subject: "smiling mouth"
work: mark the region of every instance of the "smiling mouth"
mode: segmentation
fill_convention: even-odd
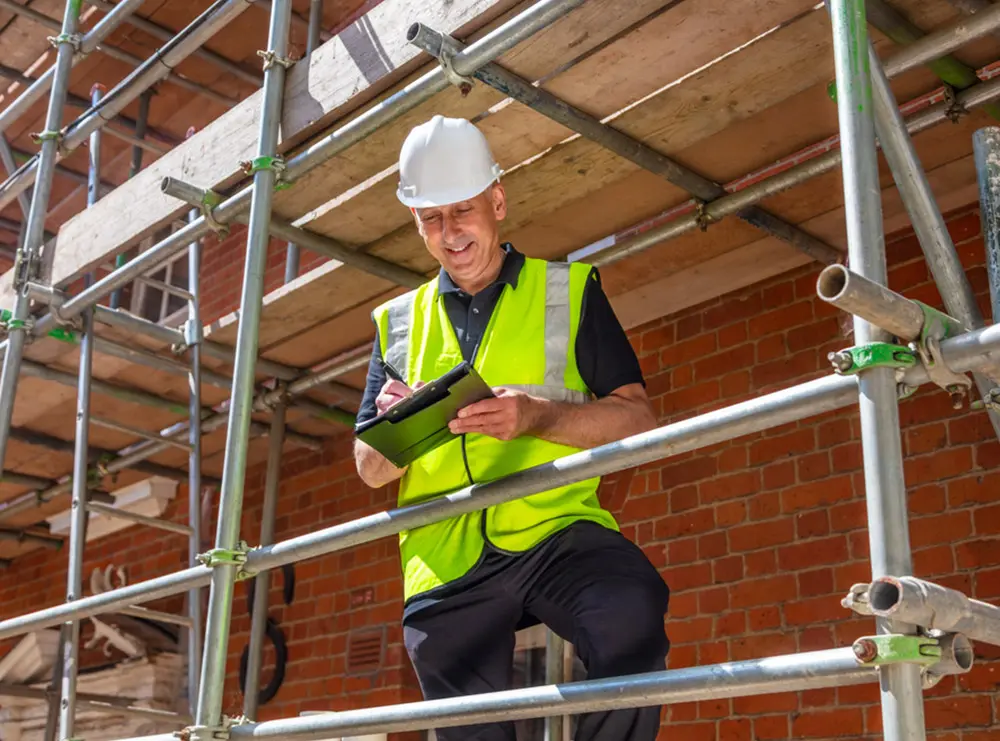
[[[460,254],[467,251],[471,247],[472,243],[471,241],[462,245],[453,247],[449,246],[445,247],[446,251],[452,254]]]

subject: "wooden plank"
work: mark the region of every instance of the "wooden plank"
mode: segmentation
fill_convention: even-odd
[[[569,200],[583,192],[591,192],[621,177],[621,172],[636,171],[635,167],[612,156],[588,142],[577,140],[564,147],[557,147],[535,163],[511,173],[507,179],[512,212],[508,219],[508,229],[514,232],[533,218],[552,210],[562,200]],[[313,325],[316,314],[308,309],[301,315],[296,310],[311,306],[331,317],[391,288],[388,283],[351,271],[351,278],[340,279],[336,269],[326,268],[322,277],[318,274],[299,281],[300,292],[274,296],[262,321],[262,342],[265,346]],[[403,226],[370,246],[370,251],[422,271],[434,270],[434,265],[411,226]],[[791,9],[801,9],[802,4],[777,6],[765,2],[760,10],[772,9],[776,16],[763,18],[761,28],[739,24],[733,36],[727,36],[717,54],[730,49],[734,43],[744,43],[775,23],[777,18],[787,18]],[[602,65],[620,81],[638,73],[622,56],[622,51],[611,45],[595,64]],[[680,197],[677,189],[649,174],[648,181],[650,189]],[[228,317],[215,328],[218,337],[228,337],[235,333],[234,317]],[[800,21],[780,33],[794,36],[794,50],[801,46]],[[677,33],[701,33],[704,29],[697,25],[676,24]],[[693,117],[689,122],[688,137],[697,138],[701,125]],[[704,86],[703,75],[686,78],[684,85]],[[687,37],[682,35],[667,44],[660,43],[661,49],[678,47]],[[658,66],[643,58],[640,70],[653,70]],[[688,73],[689,69],[668,66],[668,72]],[[746,50],[738,56],[749,66]],[[576,175],[570,179],[565,177],[567,169]],[[729,8],[734,17],[746,17]],[[320,226],[317,221],[308,225],[313,228]],[[767,80],[773,94],[773,81]],[[362,293],[362,288],[370,288],[370,292]],[[817,16],[813,13],[805,21]]]
[[[405,40],[405,29],[417,19],[449,32],[463,33],[511,5],[514,0],[465,0],[459,3],[429,4],[413,0],[385,0],[354,26],[322,46],[305,64],[296,65],[288,74],[280,147],[283,152],[300,138],[372,98],[414,69],[419,51]],[[241,178],[237,163],[252,157],[256,146],[260,97],[259,92],[208,125],[202,132],[177,148],[123,186],[106,196],[101,203],[69,221],[58,234],[53,279],[57,285],[77,276],[188,209],[159,191],[160,180],[168,174],[202,187],[221,187]],[[0,304],[10,304],[12,276],[8,272],[0,283]]]

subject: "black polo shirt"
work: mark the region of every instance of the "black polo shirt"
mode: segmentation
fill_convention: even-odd
[[[576,353],[579,372],[587,387],[599,398],[605,397],[624,385],[644,382],[637,357],[601,286],[598,271],[594,268],[584,290],[582,312],[576,342]],[[460,289],[442,267],[439,276],[439,291],[459,342],[464,359],[471,362],[475,350],[482,338],[504,286],[509,285],[515,291],[525,257],[507,243],[502,246],[506,254],[500,273],[492,284],[473,296]],[[382,364],[380,344],[376,334],[364,393],[357,419],[359,424],[378,415],[375,400],[387,380]]]

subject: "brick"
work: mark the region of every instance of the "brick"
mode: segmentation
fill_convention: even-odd
[[[954,569],[955,558],[951,545],[943,545],[914,551],[913,556],[914,572],[919,575],[927,577],[951,573]]]
[[[726,527],[746,521],[746,503],[738,501],[732,501],[720,502],[716,505],[715,512],[715,522],[720,527]]]
[[[718,344],[721,350],[730,347],[743,343],[748,339],[748,331],[746,322],[742,322],[719,329],[718,334]]]
[[[746,577],[756,577],[777,573],[777,559],[775,550],[765,550],[747,553],[744,557]]]
[[[750,445],[749,458],[751,465],[759,465],[800,454],[812,451],[815,445],[815,431],[811,428],[797,430],[781,435],[765,438]]]
[[[730,399],[741,396],[749,392],[750,388],[751,376],[749,371],[739,371],[723,376],[720,382],[720,390],[723,399]]]
[[[666,497],[669,502],[670,511],[673,513],[685,512],[698,506],[698,494],[696,486],[690,485],[670,489]]]
[[[683,535],[703,533],[713,529],[715,525],[714,520],[714,511],[710,508],[703,508],[676,515],[671,515],[656,521],[654,528],[654,536],[658,541]]]
[[[650,352],[660,352],[664,347],[673,343],[675,338],[675,325],[668,324],[645,332],[639,337],[639,352],[644,354]]]
[[[908,429],[905,434],[906,454],[911,455],[918,455],[941,450],[947,446],[948,439],[946,426],[944,422],[936,422],[936,423]]]
[[[853,563],[847,563],[834,566],[833,571],[833,585],[835,590],[839,592],[845,592],[856,584],[863,584],[867,582],[871,582],[871,565],[865,561],[856,561]]]
[[[817,352],[813,350],[808,350],[765,363],[759,364],[754,367],[751,373],[752,387],[762,389],[779,384],[788,383],[799,379],[820,369]]]
[[[908,486],[913,486],[934,481],[938,481],[967,473],[972,466],[972,448],[968,447],[961,448],[951,448],[927,455],[916,457],[909,457],[904,460],[904,477]]]
[[[782,511],[788,513],[796,512],[800,510],[815,507],[827,506],[852,497],[853,493],[850,477],[846,476],[838,476],[821,481],[811,482],[791,487],[782,492]]]
[[[959,569],[972,569],[984,566],[994,566],[1000,563],[1000,540],[972,540],[955,546],[955,557]]]
[[[698,559],[697,548],[697,538],[693,537],[677,539],[667,544],[667,559],[669,563],[674,565],[694,562]]]
[[[989,696],[952,696],[950,697],[927,699],[925,703],[925,718],[927,727],[932,729],[963,728],[989,725],[992,718],[992,708]]]
[[[858,500],[834,505],[829,510],[831,528],[832,532],[844,532],[854,530],[866,526],[867,520],[867,508],[864,500]]]
[[[704,560],[718,558],[722,557],[728,553],[728,547],[727,534],[724,532],[712,532],[698,538],[698,558]]]
[[[976,535],[1000,535],[1000,504],[979,508],[975,510],[973,516]],[[967,515],[967,512],[953,514]]]
[[[661,470],[661,478],[664,486],[673,487],[712,477],[718,472],[717,460],[711,456],[697,455],[695,457],[670,465],[664,466]]]
[[[717,640],[739,635],[743,635],[746,631],[746,619],[744,613],[737,611],[720,615],[715,618],[713,630],[713,638]],[[699,662],[704,664],[704,659],[701,655],[701,646],[699,652]]]
[[[942,513],[947,505],[947,499],[945,487],[937,483],[912,489],[908,495],[908,505],[911,515]]]
[[[804,712],[795,717],[792,722],[792,736],[800,738],[820,738],[854,736],[859,736],[863,729],[863,714],[859,708],[839,708],[834,710],[823,710]]]
[[[770,741],[776,739],[785,739],[789,737],[789,717],[782,715],[773,715],[757,717],[753,719],[753,727],[754,737],[762,741]]]
[[[681,412],[688,412],[720,400],[721,390],[718,380],[711,380],[664,394],[661,399],[663,413],[668,416]]]
[[[741,498],[759,490],[761,479],[759,471],[755,469],[718,477],[708,481],[704,481],[699,484],[700,501],[704,504],[730,499]]]
[[[765,312],[749,320],[748,327],[751,336],[760,338],[775,332],[783,332],[810,322],[813,318],[813,301],[801,301],[796,303]]]
[[[798,514],[795,519],[796,534],[799,539],[803,539],[827,535],[830,531],[829,520],[827,511],[823,510],[818,510]]]
[[[700,312],[695,312],[682,317],[677,322],[677,339],[682,340],[699,335],[702,331],[702,316]]]
[[[844,445],[838,446],[831,450],[831,458],[833,471],[837,473],[842,473],[855,471],[861,469],[863,462],[863,451],[860,443],[852,443]]]
[[[744,321],[760,313],[762,306],[761,296],[758,291],[734,300],[727,301],[704,312],[703,317],[703,326],[706,331],[734,323]]]
[[[670,389],[680,389],[688,386],[692,384],[695,378],[695,374],[693,366],[689,364],[685,364],[673,369],[670,373]]]
[[[686,741],[716,741],[716,725],[714,721],[704,721],[706,722],[673,724],[670,729],[672,734],[677,738],[682,738]]]
[[[690,565],[676,567],[670,566],[664,570],[663,575],[671,591],[678,592],[705,586],[712,583],[712,565],[707,563],[698,563]]]
[[[868,558],[870,555],[869,540],[867,532],[852,532],[847,535],[848,539],[850,556],[855,559],[862,558]]]
[[[839,418],[822,423],[817,429],[817,437],[819,448],[830,448],[838,444],[846,442],[852,439],[851,427],[850,420],[846,418]]]
[[[758,340],[756,344],[756,363],[764,363],[785,356],[788,352],[784,335],[771,335]]]
[[[798,699],[793,693],[780,693],[774,694],[733,698],[734,712],[740,715],[761,715],[773,713],[782,713],[797,710],[798,706]],[[766,717],[756,718],[754,722],[756,727],[757,722],[768,719]],[[783,715],[781,717],[787,723],[787,716]],[[771,716],[772,719],[777,716]]]
[[[729,447],[719,455],[718,465],[720,472],[726,473],[742,469],[747,466],[748,452],[746,446]]]
[[[834,576],[833,569],[829,568],[823,568],[798,573],[799,593],[804,597],[823,595],[827,595],[834,592]]]
[[[692,643],[712,639],[712,617],[702,617],[684,621],[671,621],[669,629],[669,638],[672,643],[681,644]]]
[[[802,703],[803,707],[815,708],[832,706],[835,701],[835,697],[836,693],[834,688],[818,688],[820,689],[807,690],[802,693]]]
[[[789,282],[782,282],[775,285],[770,286],[762,290],[762,308],[767,309],[772,309],[786,306],[793,303],[794,297],[794,285]]]
[[[694,376],[699,381],[724,375],[734,370],[750,366],[754,363],[755,354],[753,344],[743,344],[699,360],[694,363]]]
[[[776,489],[783,488],[792,484],[796,481],[795,461],[784,461],[771,464],[763,468],[763,484],[765,489]]]
[[[715,334],[702,334],[675,344],[661,355],[661,360],[667,368],[689,363],[716,351],[717,347],[717,338]]]
[[[710,719],[717,719],[725,717],[730,714],[730,700],[726,699],[710,700],[698,702],[698,717],[703,720]]]
[[[698,593],[698,609],[701,614],[715,614],[723,612],[729,608],[729,593],[727,588],[720,587],[701,590]]]
[[[721,720],[719,723],[718,736],[718,741],[750,741],[753,737],[751,723],[750,719],[737,719]]]
[[[736,584],[732,588],[730,596],[732,609],[739,609],[785,602],[797,596],[797,587],[794,575],[787,574],[759,579],[747,579]]]
[[[669,499],[665,494],[656,493],[645,496],[630,496],[622,511],[622,515],[627,521],[635,522],[655,519],[667,515],[668,511]],[[644,477],[637,477],[638,480],[644,481]],[[633,479],[633,486],[637,480]]]
[[[766,606],[747,611],[747,619],[750,630],[756,632],[764,631],[781,627],[781,614],[779,608],[775,606]]]
[[[750,498],[748,504],[748,513],[751,521],[768,520],[780,514],[780,497],[778,492],[765,492],[757,495]]]
[[[976,443],[993,439],[994,433],[988,414],[974,413],[955,419],[948,420],[948,440],[954,445]]]
[[[1000,489],[1000,472],[958,479],[948,482],[947,487],[949,506],[956,507],[976,503],[989,503],[997,500]]]
[[[843,616],[843,609],[836,600],[832,600],[828,595],[791,602],[786,602],[783,606],[783,611],[786,624],[797,626],[806,626],[829,621]]]
[[[972,519],[968,510],[942,514],[910,520],[910,531],[911,547],[918,548],[939,543],[954,542],[961,540],[972,534]]]
[[[814,480],[826,477],[830,472],[830,462],[828,452],[825,451],[800,457],[796,462],[797,468],[798,480],[804,482]]]
[[[837,643],[834,637],[833,632],[830,626],[815,626],[811,627],[807,627],[800,633],[799,640],[799,651],[811,651],[831,649],[837,647]]]
[[[976,590],[974,596],[980,599],[988,599],[1000,596],[1000,569],[981,570],[975,575],[976,583]]]
[[[742,557],[737,556],[732,556],[719,559],[712,563],[712,570],[715,583],[725,583],[738,581],[743,578],[744,572]]]
[[[759,634],[751,637],[737,638],[732,641],[732,657],[734,661],[743,661],[753,659],[792,654],[796,652],[796,639],[794,635],[785,633],[773,633],[769,634]]]
[[[788,518],[774,521],[749,524],[732,528],[729,532],[730,547],[733,552],[740,552],[760,549],[791,542],[794,538],[794,522]]]

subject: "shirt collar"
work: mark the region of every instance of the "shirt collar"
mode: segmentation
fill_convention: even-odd
[[[511,243],[502,243],[501,248],[505,253],[504,261],[498,276],[491,286],[502,284],[509,285],[512,289],[516,289],[520,273],[525,261],[525,257],[515,249]],[[451,293],[459,293],[463,290],[456,285],[447,272],[443,268],[439,271],[438,286],[438,291],[440,295]]]

